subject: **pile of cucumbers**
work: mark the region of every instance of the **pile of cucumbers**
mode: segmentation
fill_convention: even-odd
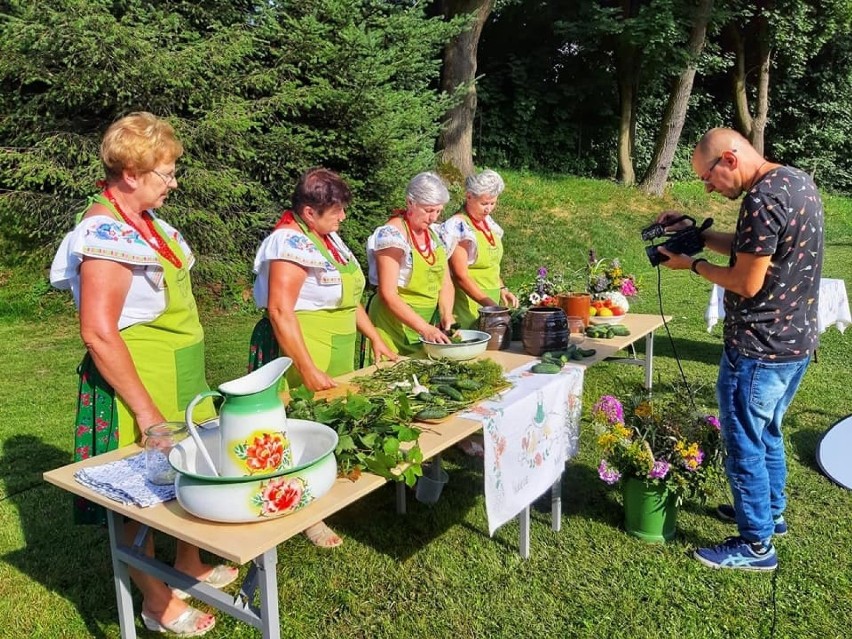
[[[563,366],[570,361],[580,361],[596,354],[596,349],[584,349],[572,344],[564,350],[560,351],[551,351],[543,353],[541,357],[541,362],[532,366],[530,370],[536,374],[555,374],[559,373]]]
[[[467,402],[462,391],[476,391],[482,388],[482,384],[476,380],[452,375],[436,375],[429,378],[428,394],[422,392],[415,398],[421,401],[430,402],[427,406],[417,412],[414,416],[416,420],[438,420],[449,416],[454,402]]]
[[[602,339],[611,339],[615,337],[625,337],[630,335],[630,332],[628,328],[622,325],[617,324],[613,325],[607,325],[603,324],[595,325],[591,324],[585,330],[587,337]]]

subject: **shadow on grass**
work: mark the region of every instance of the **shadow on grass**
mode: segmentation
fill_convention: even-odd
[[[40,480],[42,473],[70,462],[68,453],[50,445],[31,435],[15,435],[4,443],[0,477],[7,487],[9,499],[17,508],[26,546],[2,556],[2,560],[72,603],[78,611],[92,637],[107,637],[102,628],[107,625],[114,625],[117,618],[107,529],[93,526],[73,526],[71,515],[72,496]],[[22,477],[29,478],[29,489],[22,485]]]
[[[396,511],[396,484],[390,484],[351,505],[326,521],[345,538],[350,537],[369,547],[398,561],[404,561],[454,526],[463,524],[467,513],[477,503],[477,497],[483,495],[482,467],[480,459],[459,462],[454,452],[443,454],[443,467],[450,477],[436,505],[426,505],[415,500],[415,490],[406,488],[406,515],[399,515]],[[487,537],[487,530],[481,530],[471,529]]]
[[[679,358],[684,361],[696,362],[718,367],[722,350],[721,338],[718,342],[708,341],[699,341],[674,337],[671,343],[664,331],[655,336],[654,345],[654,355],[659,356],[674,357],[674,352],[672,346],[672,342]],[[677,334],[672,326],[673,335]]]

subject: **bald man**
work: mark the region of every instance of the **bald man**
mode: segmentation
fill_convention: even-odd
[[[725,466],[734,504],[721,504],[716,511],[721,518],[737,522],[738,536],[730,537],[717,546],[695,549],[694,557],[709,567],[761,571],[775,571],[778,561],[772,537],[788,532],[783,514],[786,507],[786,465],[781,427],[782,418],[796,392],[818,342],[817,305],[823,254],[823,205],[815,184],[804,171],[767,161],[742,135],[730,129],[716,128],[706,132],[694,150],[691,165],[709,193],[717,192],[732,200],[743,198],[734,233],[706,230],[703,235],[708,249],[729,257],[727,265],[712,264],[707,259],[674,254],[660,247],[660,252],[668,258],[662,265],[673,270],[684,269],[725,288],[724,346],[716,390],[726,454]],[[657,218],[663,226],[683,214],[669,210]],[[678,230],[684,223],[669,226],[667,230]]]

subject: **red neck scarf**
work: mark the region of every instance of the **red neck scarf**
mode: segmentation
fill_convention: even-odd
[[[171,263],[177,268],[182,268],[182,262],[172,250],[169,246],[165,239],[160,236],[155,227],[151,216],[143,212],[141,216],[150,236],[146,237],[141,228],[135,223],[128,218],[109,189],[103,190],[103,195],[113,206],[125,223],[133,228],[139,235],[144,240],[159,254]]]

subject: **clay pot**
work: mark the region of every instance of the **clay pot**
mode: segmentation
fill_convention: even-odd
[[[478,324],[479,330],[486,332],[491,336],[487,346],[487,350],[504,350],[509,348],[511,340],[512,334],[510,313],[508,308],[499,306],[484,306],[479,309],[479,319]]]
[[[573,316],[581,318],[586,327],[590,324],[591,295],[587,293],[572,292],[565,294],[561,294],[557,296],[557,301],[560,308],[562,308],[567,316]]]
[[[564,311],[557,307],[532,307],[527,311],[523,321],[523,346],[526,353],[533,356],[539,356],[546,351],[565,350],[568,344],[568,331],[567,318]]]

